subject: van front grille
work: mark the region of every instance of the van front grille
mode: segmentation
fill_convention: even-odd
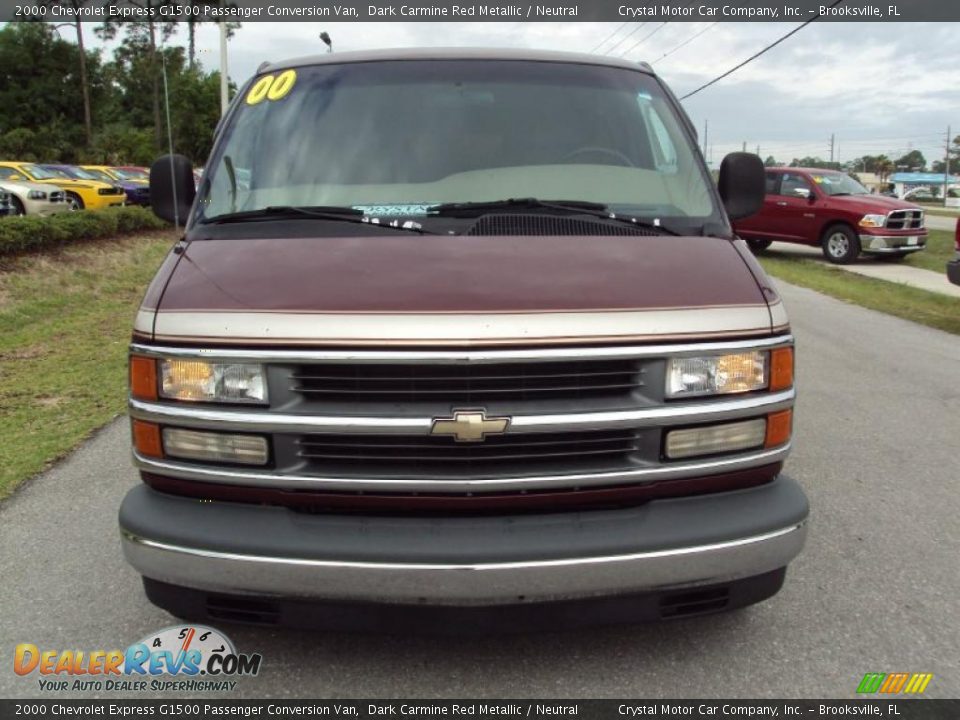
[[[533,400],[557,398],[575,400],[591,397],[626,396],[643,385],[644,370],[635,358],[578,362],[513,363],[492,365],[440,365],[418,364],[364,365],[329,364],[301,366],[292,375],[293,391],[311,399],[359,402],[375,400],[401,402],[425,401],[460,405],[483,400]]]
[[[549,470],[555,464],[568,472],[585,467],[595,468],[607,466],[624,468],[630,464],[632,454],[638,452],[641,439],[640,432],[634,429],[601,431],[513,434],[486,437],[483,442],[458,442],[451,437],[435,436],[369,435],[333,435],[317,434],[303,435],[297,439],[298,456],[307,463],[312,474],[335,473],[350,473],[351,468],[359,468],[374,475],[393,476],[422,472],[427,474],[476,475],[508,469],[511,473],[535,470]]]

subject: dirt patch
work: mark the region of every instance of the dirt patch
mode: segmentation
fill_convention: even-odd
[[[48,408],[54,408],[59,406],[64,400],[64,398],[57,396],[41,396],[34,399],[37,406]]]
[[[0,361],[19,361],[36,359],[42,357],[48,353],[46,349],[39,347],[30,347],[28,348],[18,348],[5,353],[0,353]]]

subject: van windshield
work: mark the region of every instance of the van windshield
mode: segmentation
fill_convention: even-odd
[[[319,65],[267,73],[251,84],[226,127],[211,162],[198,203],[203,218],[280,206],[348,206],[372,216],[426,216],[428,207],[444,203],[483,202],[514,198],[590,201],[627,215],[694,222],[722,222],[705,168],[658,81],[641,71],[557,62],[449,60],[427,60]]]

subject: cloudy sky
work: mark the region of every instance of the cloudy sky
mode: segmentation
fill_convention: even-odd
[[[810,155],[828,158],[831,133],[836,136],[836,157],[844,162],[865,154],[887,153],[895,158],[911,149],[921,149],[929,162],[942,157],[946,126],[952,123],[954,136],[960,134],[960,93],[957,86],[960,52],[957,40],[960,23],[925,24],[919,23],[814,23],[736,73],[683,102],[699,129],[709,122],[710,154],[714,163],[746,141],[748,149],[783,160]],[[507,46],[605,53],[650,62],[680,97],[732,67],[797,26],[790,23],[446,23],[335,23],[246,22],[229,43],[230,77],[242,83],[263,62],[325,51],[317,36],[324,30],[331,34],[335,51],[408,46]],[[200,60],[212,70],[219,64],[218,37],[215,26],[201,26],[197,39]],[[170,42],[186,43],[183,35]]]

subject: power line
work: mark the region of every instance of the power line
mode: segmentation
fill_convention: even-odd
[[[627,25],[629,21],[623,23],[614,30],[611,34],[598,44],[590,51],[591,53],[595,52],[602,46],[614,37],[618,33]]]
[[[678,45],[668,52],[665,53],[655,61],[651,61],[651,65],[657,62],[659,62],[681,49],[720,23],[718,21],[711,24],[682,43]]]
[[[744,61],[731,69],[680,98],[683,101],[718,82],[761,56],[822,16],[818,13],[817,15],[801,24],[771,44],[767,46]],[[827,8],[833,8],[845,0],[836,0]]]
[[[607,55],[609,54],[623,43],[627,39],[637,32],[641,28],[648,24],[648,21],[639,23],[636,27],[624,36],[616,43],[605,51],[604,54]]]
[[[628,49],[628,50],[620,55],[624,58],[640,45],[648,39],[654,35],[666,25],[670,21],[665,21],[651,32]]]

